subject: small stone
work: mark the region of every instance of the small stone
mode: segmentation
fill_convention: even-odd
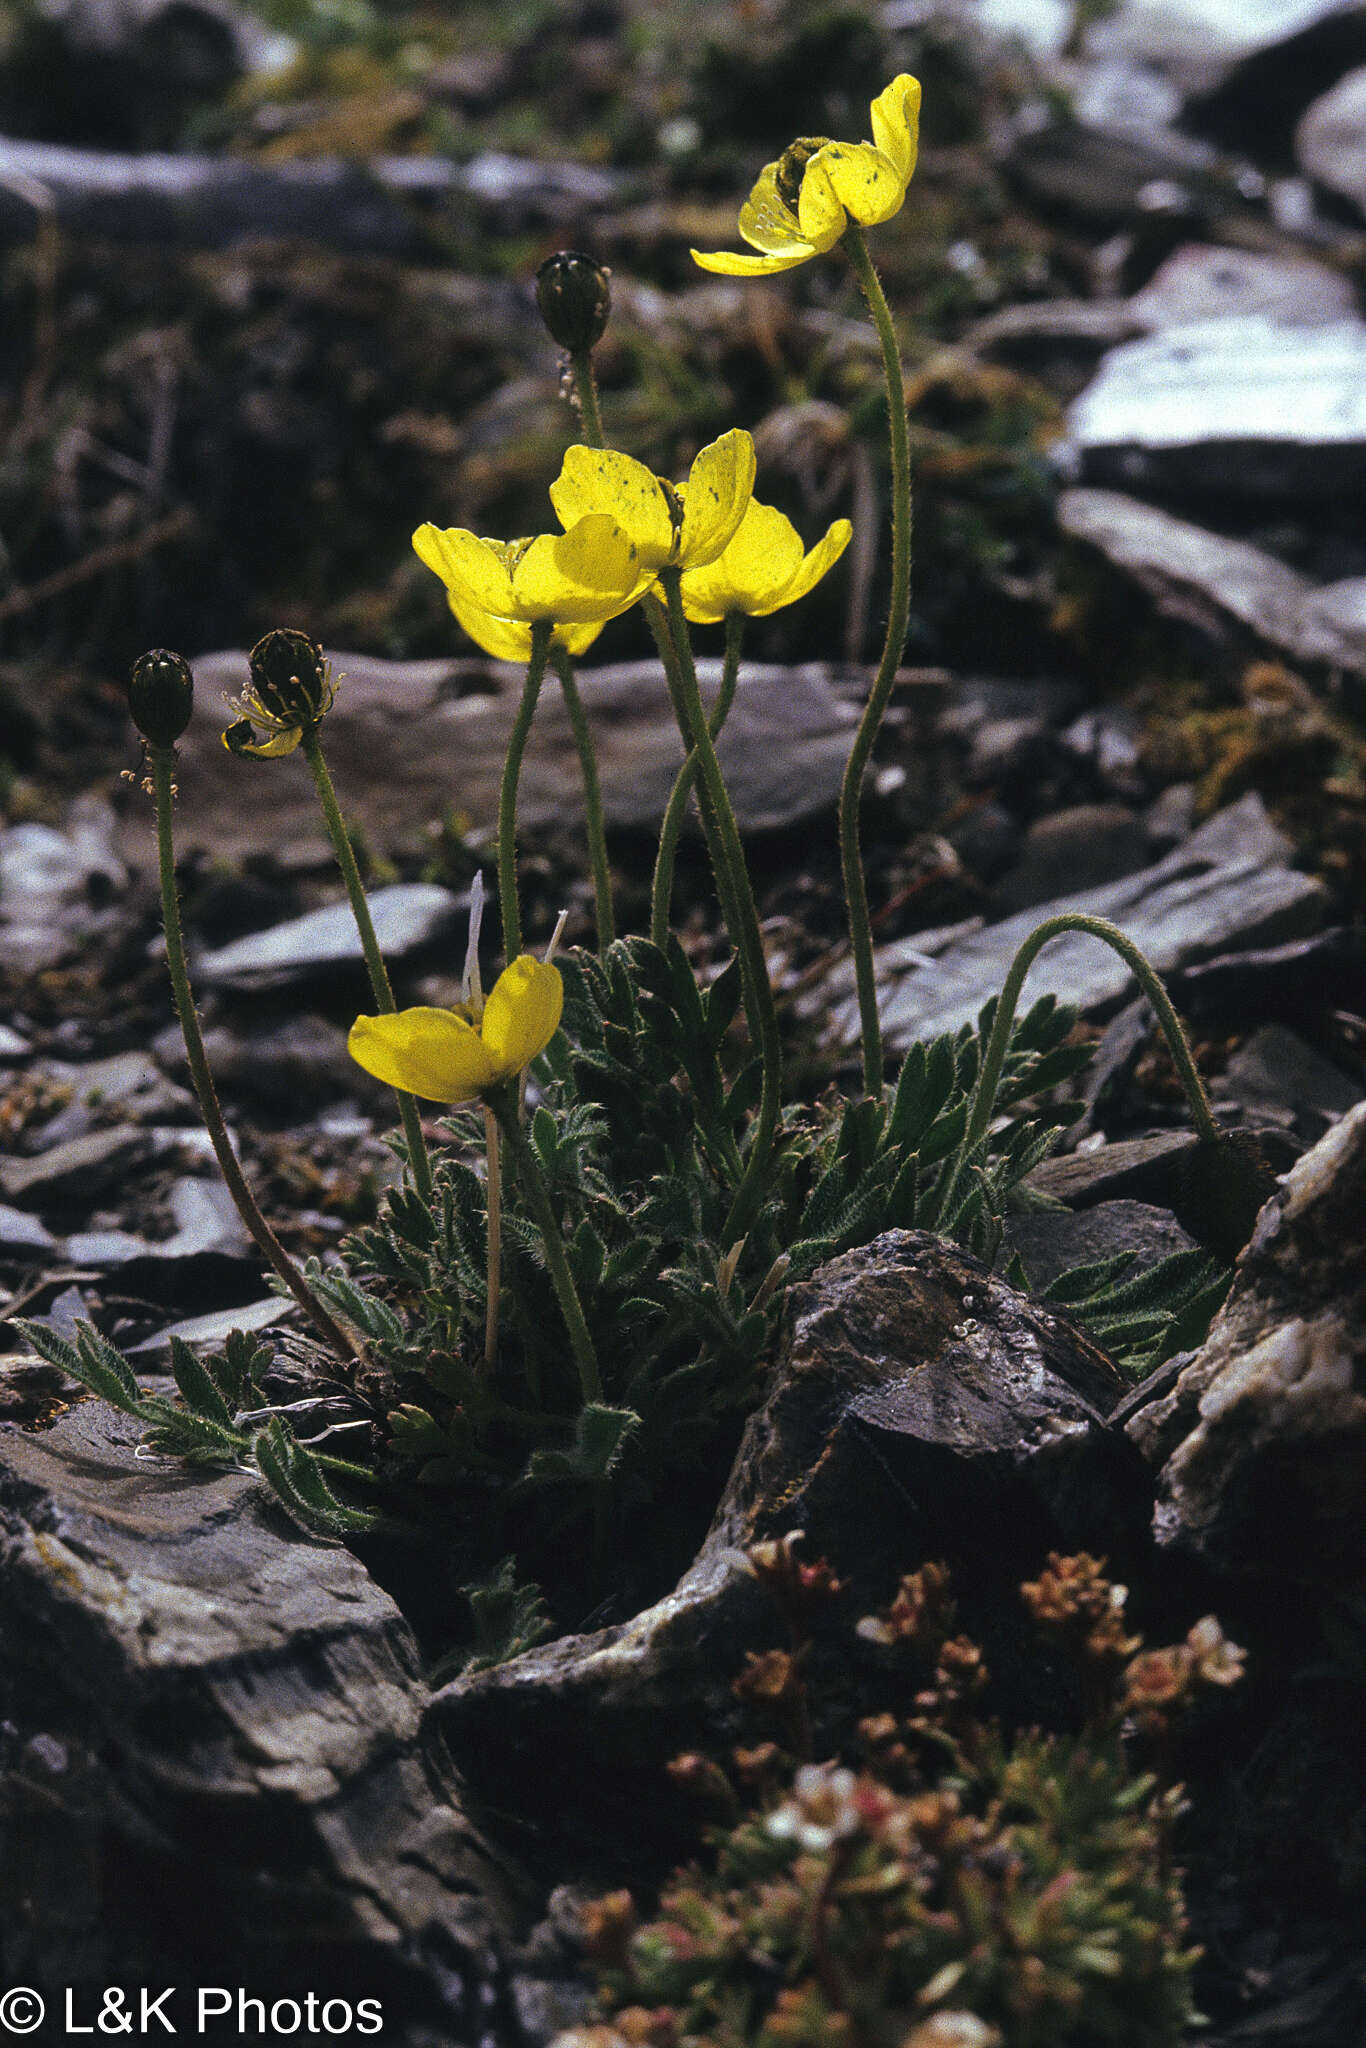
[[[5,1204],[0,1204],[0,1256],[8,1259],[18,1257],[39,1259],[57,1250],[58,1242],[37,1217]]]
[[[1278,1023],[1267,1023],[1251,1034],[1228,1062],[1219,1087],[1220,1099],[1230,1098],[1241,1112],[1240,1121],[1251,1123],[1282,1122],[1307,1143],[1315,1143],[1331,1124],[1357,1104],[1366,1090],[1293,1031]]]
[[[233,1330],[251,1333],[271,1328],[296,1310],[293,1299],[283,1296],[273,1296],[240,1307],[221,1310],[179,1321],[128,1347],[129,1355],[149,1360],[170,1359],[170,1337],[180,1337],[193,1348],[219,1346]]]
[[[1083,890],[1103,885],[1140,870],[1150,851],[1144,825],[1127,806],[1116,804],[1079,804],[1051,813],[1029,825],[1018,860],[997,887],[996,898],[1005,910],[1014,911],[1049,901],[1066,890]]]
[[[155,1147],[149,1132],[135,1126],[121,1125],[80,1136],[31,1158],[0,1160],[0,1191],[15,1202],[54,1203],[79,1195],[89,1205],[90,1197],[151,1157]]]
[[[1011,1216],[1006,1222],[1005,1243],[1019,1255],[1033,1290],[1042,1291],[1056,1278],[1073,1268],[1110,1259],[1121,1253],[1134,1253],[1134,1261],[1123,1278],[1135,1278],[1175,1252],[1196,1249],[1196,1243],[1168,1209],[1129,1199],[1102,1201],[1079,1211],[1042,1211]]]
[[[1320,187],[1352,202],[1360,212],[1366,213],[1366,67],[1351,70],[1306,110],[1295,132],[1295,152],[1301,167]]]

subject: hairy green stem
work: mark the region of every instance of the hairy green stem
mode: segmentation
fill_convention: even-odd
[[[499,908],[502,920],[505,956],[509,965],[523,950],[516,864],[516,811],[521,766],[546,669],[553,627],[551,621],[537,621],[532,627],[530,656],[520,701],[508,743],[501,786],[498,831]]]
[[[322,1306],[266,1221],[243,1175],[226,1128],[206,1052],[189,981],[175,876],[173,818],[175,750],[148,743],[155,802],[160,889],[168,968],[194,1090],[222,1175],[243,1221],[262,1254],[328,1344],[342,1358],[353,1363],[363,1356],[358,1344],[346,1334]]]
[[[668,623],[677,658],[684,740],[696,758],[701,790],[705,793],[713,819],[713,859],[732,944],[739,957],[747,1013],[761,1063],[761,1098],[750,1137],[748,1162],[724,1229],[723,1242],[730,1243],[748,1234],[760,1203],[779,1113],[781,1084],[781,1043],[756,907],[739,832],[720,769],[697,682],[682,602],[680,570],[671,567],[661,570],[660,581],[666,595]]]
[[[1109,945],[1127,964],[1154,1008],[1188,1100],[1194,1122],[1202,1138],[1217,1141],[1221,1135],[1183,1027],[1161,979],[1136,943],[1110,921],[1082,912],[1064,912],[1041,923],[1019,948],[1003,984],[972,1100],[959,1157],[966,1157],[986,1134],[992,1116],[1022,986],[1037,954],[1050,939],[1070,930],[1085,933]]]
[[[568,1330],[584,1402],[599,1402],[602,1397],[601,1378],[596,1353],[564,1249],[562,1234],[538,1160],[521,1124],[514,1088],[503,1088],[493,1098],[491,1104],[511,1154],[518,1181],[542,1240],[548,1270]]]
[[[839,839],[862,1038],[864,1090],[866,1095],[880,1097],[883,1088],[884,1064],[876,995],[871,922],[860,840],[860,807],[865,774],[902,658],[909,618],[911,550],[911,484],[904,379],[892,316],[859,226],[851,221],[841,240],[857,276],[880,342],[887,391],[891,464],[892,572],[886,635],[880,664],[846,766],[839,801]]]
[[[376,1005],[382,1013],[392,1014],[397,1008],[351,842],[315,727],[305,728],[301,745],[311,770],[328,834],[341,872],[355,920]],[[417,1103],[410,1094],[395,1090],[410,1166],[417,1191],[425,1201],[432,1193],[432,1175]]]
[[[662,820],[652,884],[651,942],[662,948],[667,940],[669,911],[677,849],[688,802],[696,780],[698,764],[695,752],[689,752],[677,775]],[[725,661],[719,693],[707,724],[713,742],[717,737],[730,711],[737,684],[744,615],[733,612],[726,617]]]
[[[615,929],[599,773],[591,731],[576,680],[572,661],[567,651],[557,646],[552,649],[552,660],[558,675],[576,749],[579,757],[584,794],[587,840],[593,883],[599,954],[604,953],[615,937]]]
[[[499,1127],[494,1112],[486,1102],[482,1106],[485,1131],[487,1172],[486,1186],[487,1288],[485,1335],[485,1365],[492,1372],[496,1358],[499,1327],[499,1305],[501,1282],[501,1164]]]
[[[586,444],[600,449],[606,446],[590,350],[570,351],[569,360],[575,395]]]

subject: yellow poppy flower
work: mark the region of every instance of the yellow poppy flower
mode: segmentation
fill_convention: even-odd
[[[685,571],[680,582],[685,615],[694,623],[717,623],[734,613],[762,617],[806,595],[844,552],[853,531],[847,518],[833,522],[821,540],[807,553],[792,523],[779,511],[752,499],[731,541],[715,561],[703,567]]]
[[[673,485],[624,453],[578,445],[567,449],[559,477],[549,490],[552,503],[561,523],[571,532],[591,514],[609,512],[629,537],[642,567],[652,575],[663,567],[695,568],[716,560],[732,538],[749,503],[755,475],[754,441],[746,431],[734,428],[698,452],[685,484]]]
[[[447,594],[449,607],[465,633],[493,659],[526,665],[531,659],[532,624],[493,615],[469,604],[449,588]],[[599,637],[605,621],[556,626],[551,636],[553,645],[563,647],[573,658],[582,655]]]
[[[590,515],[570,523],[566,532],[504,542],[480,537],[465,529],[439,529],[427,522],[416,530],[411,541],[420,559],[442,579],[457,617],[482,645],[487,644],[472,627],[482,619],[528,626],[539,621],[554,621],[557,626],[601,625],[630,606],[652,579],[653,571],[640,561],[634,541],[610,513],[599,508]]]
[[[454,1009],[419,1006],[386,1015],[357,1017],[348,1036],[348,1052],[365,1071],[402,1092],[438,1102],[457,1103],[472,1100],[515,1078],[548,1044],[559,1025],[563,999],[562,979],[557,968],[523,953],[504,968],[476,1019],[473,1004]]]
[[[866,226],[882,223],[899,212],[916,165],[921,88],[915,77],[901,73],[870,105],[873,142],[847,143],[806,137],[793,144],[783,157],[764,168],[738,217],[739,234],[759,254],[690,252],[704,270],[732,276],[764,275],[789,269],[833,248],[851,221]]]

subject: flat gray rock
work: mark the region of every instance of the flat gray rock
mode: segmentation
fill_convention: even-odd
[[[898,972],[896,949],[885,949],[878,1007],[887,1044],[895,1051],[974,1021],[986,1000],[999,991],[1015,952],[1040,922],[1064,910],[1082,910],[1117,923],[1162,973],[1241,944],[1262,943],[1314,929],[1323,919],[1328,898],[1323,884],[1286,866],[1290,848],[1253,793],[1213,817],[1160,862],[1118,882],[1039,904],[1002,922],[951,940],[925,965]],[[1046,946],[1024,983],[1021,1010],[1048,992],[1084,1010],[1117,1003],[1132,984],[1128,969],[1110,948],[1087,934],[1065,933]],[[834,1027],[841,1043],[853,1044],[858,1028],[857,1004],[846,1000],[834,1012]]]
[[[455,812],[486,838],[496,829],[501,771],[524,672],[480,657],[403,664],[341,653],[331,658],[342,683],[322,736],[343,811],[378,847],[422,846],[425,831]],[[835,690],[846,671],[815,663],[791,667],[747,663],[719,749],[740,824],[750,832],[786,827],[832,810],[858,714]],[[197,848],[231,859],[264,849],[326,849],[310,776],[303,762],[235,760],[219,737],[228,717],[222,694],[240,691],[248,678],[244,655],[212,653],[195,661],[196,713],[179,749],[177,843],[182,854]],[[581,671],[578,684],[595,735],[608,826],[655,834],[683,752],[659,663],[644,661]],[[557,680],[548,678],[528,744],[518,805],[521,828],[582,830],[583,810],[579,767]],[[147,806],[137,803],[125,815],[119,844],[129,862],[147,869],[155,857]],[[700,662],[703,695],[710,700],[720,684],[720,662]]]
[[[1150,331],[1189,325],[1215,319],[1255,315],[1291,328],[1323,325],[1356,315],[1357,299],[1347,275],[1309,258],[1193,242],[1176,250],[1127,302],[1127,313]]]
[[[1301,35],[1332,16],[1353,11],[1353,0],[1123,0],[1123,4],[1087,25],[1083,44],[1089,57],[1097,59],[1121,59],[1155,71],[1173,82],[1184,96],[1201,95],[1215,90],[1247,59]]]
[[[309,979],[324,970],[363,961],[361,941],[349,903],[346,899],[260,932],[246,935],[221,948],[199,955],[193,963],[194,978],[201,985],[250,991],[278,988]],[[436,884],[393,884],[370,892],[368,900],[377,939],[387,960],[398,960],[448,935],[453,943],[466,909],[460,897]]]
[[[1225,638],[1231,627],[1241,629],[1296,660],[1366,674],[1366,578],[1320,586],[1253,544],[1216,534],[1152,505],[1116,491],[1080,488],[1064,491],[1057,506],[1060,525],[1073,539],[1098,550],[1142,586],[1162,610],[1203,627],[1214,638]]]
[[[1175,1252],[1196,1249],[1195,1241],[1168,1209],[1130,1199],[1102,1201],[1075,1212],[1052,1210],[1008,1216],[1004,1242],[1019,1254],[1033,1291],[1041,1291],[1068,1270],[1130,1253],[1135,1256],[1125,1278],[1135,1278]]]
[[[1366,323],[1354,316],[1293,328],[1262,313],[1177,326],[1111,351],[1093,382],[1071,407],[1067,424],[1083,482],[1163,490],[1224,490],[1271,497],[1310,497],[1353,487],[1366,477]]]
[[[246,1984],[256,1996],[286,1976],[329,1995],[377,1994],[385,2008],[384,2038],[406,2042],[414,2013],[432,2024],[431,2038],[474,2041],[494,2020],[498,1927],[508,1908],[510,1879],[460,1810],[460,1782],[447,1757],[422,1742],[424,1692],[414,1640],[392,1601],[347,1550],[303,1538],[246,1474],[198,1474],[176,1461],[136,1461],[137,1423],[86,1400],[39,1436],[0,1429],[0,1625],[7,1648],[0,1675],[1,1948],[8,1981],[38,1986]],[[173,2014],[180,2032],[194,2031],[193,1995]]]

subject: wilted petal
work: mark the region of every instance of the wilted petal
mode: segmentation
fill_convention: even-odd
[[[348,1052],[364,1070],[401,1091],[438,1102],[454,1103],[474,1099],[502,1077],[496,1062],[473,1025],[450,1010],[421,1006],[386,1015],[357,1017],[348,1037]]]

